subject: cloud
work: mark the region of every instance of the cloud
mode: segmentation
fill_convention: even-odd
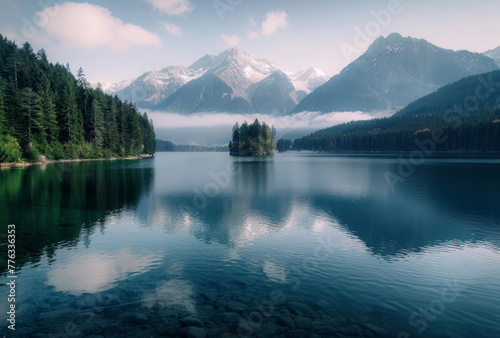
[[[103,7],[86,3],[73,3],[69,2],[58,6],[58,14],[51,17],[49,13],[53,13],[54,8],[50,7],[44,10],[50,18],[43,28],[49,36],[57,38],[63,44],[82,48],[92,50],[103,47],[109,48],[114,50],[123,51],[135,46],[148,46],[161,47],[161,40],[156,34],[136,25],[125,23],[121,20],[112,16],[110,11]]]
[[[177,36],[182,34],[182,30],[181,27],[178,26],[169,22],[163,22],[161,23],[165,30],[171,35]]]
[[[270,12],[266,14],[266,18],[262,24],[262,35],[268,36],[273,34],[279,29],[283,29],[288,27],[288,15],[283,11],[277,10],[279,11]]]
[[[250,114],[246,115],[240,114],[219,113],[187,115],[154,111],[148,111],[148,115],[153,119],[156,128],[172,128],[199,127],[232,126],[237,121],[241,123],[245,121],[251,122],[256,118],[269,124],[273,124],[279,129],[301,129],[305,128],[320,129],[347,122],[357,120],[367,120],[375,118],[370,114],[358,111],[354,112],[333,112],[326,114],[322,114],[318,112],[302,112],[297,114],[286,116],[276,116],[260,114]],[[379,117],[388,116],[394,113],[389,111],[382,113]]]
[[[170,16],[181,15],[190,13],[194,8],[189,0],[144,0],[150,4],[156,9]]]
[[[224,34],[221,34],[221,38],[225,44],[229,47],[234,47],[238,45],[240,41],[240,38],[236,35],[229,36]]]

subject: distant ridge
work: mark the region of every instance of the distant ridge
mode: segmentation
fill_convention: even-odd
[[[345,68],[337,75],[305,97],[293,111],[295,113],[306,111],[319,111],[325,113],[335,111],[374,111],[399,109],[411,102],[434,91],[440,87],[458,80],[464,77],[496,70],[498,67],[492,59],[484,55],[467,51],[454,51],[441,48],[434,45],[425,40],[402,36],[395,32],[385,38],[381,37],[377,38],[364,54]]]

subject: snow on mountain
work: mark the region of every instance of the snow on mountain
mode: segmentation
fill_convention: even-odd
[[[153,71],[147,72],[135,79],[125,81],[115,84],[101,82],[101,86],[106,93],[117,94],[121,99],[136,103],[137,107],[156,109],[172,109],[173,102],[165,101],[175,92],[192,81],[211,74],[223,81],[232,91],[230,96],[240,98],[252,104],[258,100],[253,98],[255,85],[270,77],[273,81],[273,90],[280,93],[288,92],[288,99],[281,95],[272,103],[257,103],[260,112],[263,107],[274,107],[281,103],[288,108],[292,103],[296,105],[300,100],[313,90],[327,81],[328,77],[317,68],[311,67],[305,71],[295,74],[285,71],[269,60],[257,58],[237,48],[230,48],[217,55],[211,55],[207,54],[188,67],[180,66],[169,66],[159,71]],[[209,81],[199,82],[198,85],[188,87],[190,91],[205,88],[207,84],[214,85],[216,80],[212,79]],[[181,98],[189,97],[185,92],[175,100],[175,108],[179,106],[179,102],[184,102]],[[211,99],[211,106],[217,108],[216,100]],[[286,76],[270,76],[278,72]],[[227,102],[224,101],[223,107],[228,107]],[[290,89],[287,83],[288,79],[292,88]],[[190,111],[187,107],[183,112]]]
[[[115,83],[111,83],[107,81],[105,81],[95,82],[91,83],[91,87],[95,89],[99,86],[100,86],[103,92],[109,94],[113,94],[118,91],[123,89],[130,85],[134,80],[135,79],[127,79],[129,80],[125,80]]]
[[[294,86],[297,91],[302,90],[308,94],[318,87],[327,82],[330,78],[325,73],[318,69],[314,67],[309,67],[306,71],[302,71],[291,75],[292,82]]]

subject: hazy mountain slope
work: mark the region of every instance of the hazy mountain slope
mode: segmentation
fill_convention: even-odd
[[[464,51],[455,51],[443,49],[433,45],[425,40],[406,37],[393,33],[386,38],[380,37],[370,46],[366,52],[323,85],[319,87],[300,102],[293,112],[310,111],[320,111],[324,112],[339,111],[371,111],[400,108],[412,101],[429,93],[442,86],[467,76],[492,71],[498,69],[493,60],[481,54]]]
[[[258,83],[254,85],[250,88],[251,94],[251,102],[256,111],[263,114],[285,115],[296,106],[299,101],[299,97],[289,77],[281,71],[277,71]]]
[[[500,70],[487,73],[470,76],[445,86],[430,94],[415,101],[391,117],[366,121],[357,121],[335,126],[321,130],[296,140],[294,147],[298,149],[339,151],[409,151],[417,149],[418,145],[415,141],[423,142],[427,140],[427,146],[438,150],[449,151],[500,151]],[[433,131],[439,131],[441,142],[435,141],[429,146],[429,140],[434,140]]]
[[[188,83],[164,100],[158,108],[165,111],[185,114],[189,114],[201,112],[220,112],[245,113],[251,113],[255,112],[253,108],[247,101],[240,97],[235,96],[232,88],[214,74],[207,74],[199,78]]]
[[[500,46],[492,50],[487,51],[483,53],[484,55],[493,59],[499,68],[500,68]]]

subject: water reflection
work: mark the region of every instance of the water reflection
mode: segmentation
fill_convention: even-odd
[[[20,267],[28,262],[36,262],[45,252],[50,258],[58,248],[65,246],[75,246],[80,239],[88,241],[96,227],[102,227],[106,216],[115,211],[136,206],[142,194],[148,191],[154,177],[153,168],[140,168],[121,167],[121,165],[134,165],[129,161],[97,161],[91,162],[58,163],[46,165],[42,168],[35,166],[24,169],[0,170],[0,212],[1,236],[6,238],[6,224],[15,224],[17,237],[22,240],[17,241],[17,266]],[[2,250],[0,258],[5,259],[6,252]]]
[[[60,263],[54,268],[47,273],[47,280],[46,285],[54,287],[56,292],[66,292],[76,296],[86,293],[95,293],[110,289],[115,286],[118,281],[133,275],[144,273],[154,268],[163,256],[152,254],[134,254],[127,250],[123,249],[115,253],[97,252],[74,256],[64,263]]]
[[[441,322],[436,321],[426,334],[454,335],[459,321],[471,332],[483,324],[489,333],[496,329],[490,314],[500,290],[494,278],[500,275],[498,268],[500,212],[495,202],[500,193],[500,183],[495,166],[472,164],[443,165],[436,163],[423,166],[393,193],[388,187],[383,174],[389,170],[397,170],[398,161],[375,158],[338,158],[319,155],[281,154],[273,158],[232,158],[224,154],[161,154],[153,161],[82,164],[82,168],[58,178],[51,164],[43,170],[2,172],[0,200],[3,221],[30,224],[20,236],[29,240],[22,248],[33,257],[46,253],[36,269],[23,269],[23,280],[33,306],[26,318],[35,327],[46,320],[38,315],[38,308],[54,311],[85,303],[89,296],[109,295],[115,301],[89,309],[103,322],[103,331],[88,326],[88,334],[156,335],[162,332],[143,330],[146,322],[152,327],[168,327],[168,335],[186,334],[179,323],[216,329],[214,336],[235,333],[240,319],[257,310],[273,291],[280,291],[287,298],[275,306],[274,312],[259,329],[274,330],[278,319],[308,328],[313,320],[367,336],[353,326],[383,335],[396,335],[402,330],[410,330],[408,318],[416,307],[427,306],[447,281],[457,278],[468,290],[458,302],[448,305]],[[61,324],[55,320],[43,333],[55,333]],[[35,242],[28,232],[35,232],[40,243]],[[22,215],[14,214],[12,207],[25,211]],[[280,323],[283,334],[292,333]],[[471,306],[478,314],[470,315]],[[33,221],[36,213],[39,223]]]

